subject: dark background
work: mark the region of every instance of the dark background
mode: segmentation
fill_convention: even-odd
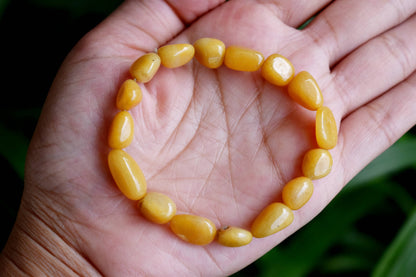
[[[400,140],[359,174],[319,216],[294,235],[268,253],[259,260],[236,274],[236,276],[362,276],[414,276],[416,269],[416,195],[416,133],[414,128]],[[0,210],[2,234],[0,243],[2,249],[15,220],[23,188],[23,174],[26,151],[44,101],[57,70],[68,52],[82,36],[96,25],[121,3],[121,0],[0,0],[0,63],[2,70],[0,77],[2,101],[0,101],[0,173],[3,178],[0,194]]]

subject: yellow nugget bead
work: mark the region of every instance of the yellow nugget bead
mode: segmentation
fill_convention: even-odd
[[[323,97],[320,89],[316,81],[311,74],[305,71],[302,71],[295,76],[291,81],[288,86],[288,94],[293,100],[307,109],[312,110],[316,110],[323,105]]]
[[[124,81],[119,90],[117,95],[116,102],[116,107],[121,110],[129,110],[136,106],[138,104],[139,104],[142,98],[142,94],[140,86],[134,80],[130,79]]]
[[[236,227],[226,227],[219,230],[218,229],[218,234],[217,241],[222,245],[229,247],[238,247],[243,246],[249,244],[252,240],[252,233],[244,229]]]
[[[278,54],[273,54],[266,59],[261,68],[261,73],[264,79],[265,79],[272,84],[279,86],[284,86],[288,85],[291,80],[293,79],[295,71],[294,67],[290,61],[285,57]]]
[[[264,60],[263,55],[259,52],[252,49],[242,47],[234,46],[230,46],[226,48],[224,63],[228,68],[239,71],[244,71],[248,72],[257,71],[261,66]]]
[[[160,56],[162,65],[168,68],[174,68],[179,67],[189,62],[194,56],[195,51],[194,47],[190,44],[171,44],[163,46],[158,49],[158,55]]]
[[[142,215],[152,222],[159,224],[163,224],[169,222],[176,213],[176,205],[171,198],[164,194],[156,192],[150,192],[138,203],[138,207]]]
[[[145,83],[150,81],[154,76],[158,70],[160,66],[161,60],[159,56],[155,53],[147,53],[139,58],[134,62],[130,68],[130,73],[138,82]]]
[[[210,243],[214,240],[216,233],[216,228],[213,222],[206,218],[194,215],[184,214],[175,215],[170,222],[170,227],[174,234],[183,240],[193,244],[201,245],[205,245]]]
[[[294,218],[293,213],[287,206],[281,203],[276,202],[271,204],[264,209],[256,218],[253,223],[251,228],[251,232],[254,237],[259,238],[265,237],[273,234],[285,228],[291,224]]]
[[[147,187],[146,183],[145,178],[140,168],[132,157],[124,151],[119,149],[111,150],[108,156],[108,162],[111,173],[117,185],[120,190],[128,199],[135,200],[139,200],[145,196]]]
[[[195,52],[195,58],[203,65],[209,68],[214,69],[220,67],[223,63],[225,52],[225,44],[221,41],[217,39],[211,38],[202,38],[197,40],[194,44]]]
[[[330,173],[332,166],[333,162],[332,157],[329,151],[324,149],[312,149],[307,152],[303,158],[302,169],[304,175],[312,180],[321,178],[326,176]]]
[[[316,122],[315,126],[316,132],[316,139],[319,146],[324,149],[331,149],[335,147],[337,143],[337,138],[338,138],[336,122],[332,112],[328,107],[322,107],[317,110],[316,115]]]
[[[296,210],[300,208],[305,204],[306,204],[311,197],[313,193],[314,188],[311,179],[304,177],[300,177],[293,179],[286,184],[283,189],[282,194],[283,203],[293,210]]]
[[[134,133],[134,122],[132,117],[129,112],[125,111],[120,111],[115,116],[110,127],[108,139],[108,143],[111,148],[118,149],[124,148],[128,146],[132,141]]]

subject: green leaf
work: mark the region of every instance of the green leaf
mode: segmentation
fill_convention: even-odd
[[[3,15],[4,11],[9,3],[11,1],[9,0],[0,0],[0,18]]]
[[[378,240],[372,236],[356,229],[357,228],[351,228],[348,233],[344,235],[338,243],[338,247],[342,247],[344,251],[349,253],[351,252],[358,253],[367,257],[374,257],[376,261],[379,259],[381,251],[384,251],[384,245]]]
[[[316,16],[314,16],[308,19],[308,20],[298,27],[299,30],[302,30],[308,26],[313,20]]]
[[[360,253],[343,253],[327,257],[326,259],[321,267],[322,268],[320,272],[324,272],[326,274],[344,274],[349,272],[353,272],[362,271],[362,272],[367,271],[372,268],[373,264],[368,259],[365,255],[360,255]]]
[[[402,227],[398,234],[382,257],[375,269],[372,275],[373,277],[398,276],[414,276],[416,272],[416,207],[415,207],[406,222]]]
[[[363,170],[354,178],[352,179],[348,185],[350,189],[356,186],[364,184],[369,182],[375,179],[380,178],[410,167],[416,165],[416,137],[409,135],[405,136],[388,149],[373,161]]]
[[[24,174],[24,167],[26,154],[29,144],[29,140],[24,136],[14,131],[9,129],[0,123],[0,153],[10,164],[21,179],[23,180]]]
[[[410,193],[402,186],[401,185],[394,182],[388,181],[384,181],[386,182],[374,183],[374,186],[376,186],[378,190],[382,191],[390,197],[403,212],[407,215],[408,215],[412,212],[414,207],[416,204],[416,199],[414,199]]]

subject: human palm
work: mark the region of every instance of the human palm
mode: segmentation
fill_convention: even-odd
[[[366,1],[334,1],[304,30],[300,31],[295,28],[331,1],[230,1],[222,5],[217,1],[170,1],[169,5],[162,1],[127,1],[112,15],[83,39],[68,56],[56,78],[46,102],[28,154],[24,196],[20,214],[34,214],[94,268],[90,271],[110,276],[161,275],[226,275],[243,268],[308,222],[323,209],[342,187],[372,159],[384,150],[415,123],[415,79],[416,38],[408,36],[416,26],[414,1],[406,1],[400,13],[385,4],[371,5]],[[326,105],[333,110],[339,129],[339,143],[331,152],[335,163],[329,176],[314,182],[315,190],[311,200],[302,208],[294,213],[294,222],[287,228],[267,238],[255,239],[247,246],[240,248],[226,248],[215,243],[205,246],[190,245],[175,237],[165,225],[160,226],[147,221],[138,213],[135,203],[125,198],[116,187],[107,167],[107,135],[109,124],[116,112],[115,97],[120,84],[129,77],[128,68],[137,57],[167,43],[192,43],[200,37],[213,37],[224,41],[226,45],[239,45],[255,49],[266,55],[279,53],[289,58],[298,72],[304,70],[311,72],[321,86]],[[153,80],[143,86],[143,101],[131,111],[135,124],[134,140],[126,150],[140,165],[146,177],[149,191],[159,191],[168,195],[177,203],[178,213],[190,213],[210,218],[218,227],[227,225],[238,226],[248,229],[255,216],[268,204],[279,199],[283,185],[292,178],[300,176],[300,164],[304,152],[316,146],[314,135],[314,112],[306,110],[292,101],[285,90],[267,83],[258,73],[238,72],[222,67],[216,70],[208,69],[195,61],[175,69],[161,68]],[[367,26],[366,30],[357,29],[362,25]],[[367,9],[367,14],[358,13]]]

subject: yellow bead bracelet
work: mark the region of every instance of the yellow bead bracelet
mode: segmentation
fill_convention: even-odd
[[[138,209],[143,216],[150,221],[159,224],[168,224],[173,233],[183,240],[193,244],[202,245],[208,244],[215,240],[222,245],[230,247],[239,247],[250,243],[253,236],[259,238],[271,235],[290,225],[294,218],[292,210],[300,209],[311,197],[314,191],[312,180],[324,177],[330,173],[333,161],[329,150],[337,145],[337,126],[332,111],[327,107],[323,106],[323,97],[320,89],[314,78],[308,72],[303,71],[295,75],[295,70],[291,62],[281,55],[277,54],[270,55],[266,60],[260,52],[247,48],[235,46],[226,47],[222,41],[211,38],[201,38],[193,44],[173,44],[160,47],[156,53],[149,53],[142,56],[133,63],[130,68],[131,79],[126,80],[119,89],[116,100],[116,106],[120,111],[115,116],[109,129],[108,144],[112,149],[108,156],[109,169],[120,191],[129,199],[136,201]],[[282,189],[282,202],[272,203],[263,209],[253,222],[250,231],[234,226],[229,226],[218,229],[212,221],[206,218],[189,214],[176,214],[176,204],[167,195],[157,192],[147,192],[146,180],[140,168],[132,157],[122,149],[128,146],[132,142],[134,131],[134,122],[129,110],[139,104],[142,98],[141,89],[137,82],[142,83],[149,82],[157,72],[161,64],[166,67],[171,68],[179,67],[191,61],[194,56],[200,64],[209,68],[216,69],[223,64],[233,70],[250,72],[260,70],[262,77],[273,85],[287,87],[288,95],[297,103],[309,110],[316,111],[315,131],[318,148],[309,150],[304,156],[302,164],[302,176],[292,179]]]

